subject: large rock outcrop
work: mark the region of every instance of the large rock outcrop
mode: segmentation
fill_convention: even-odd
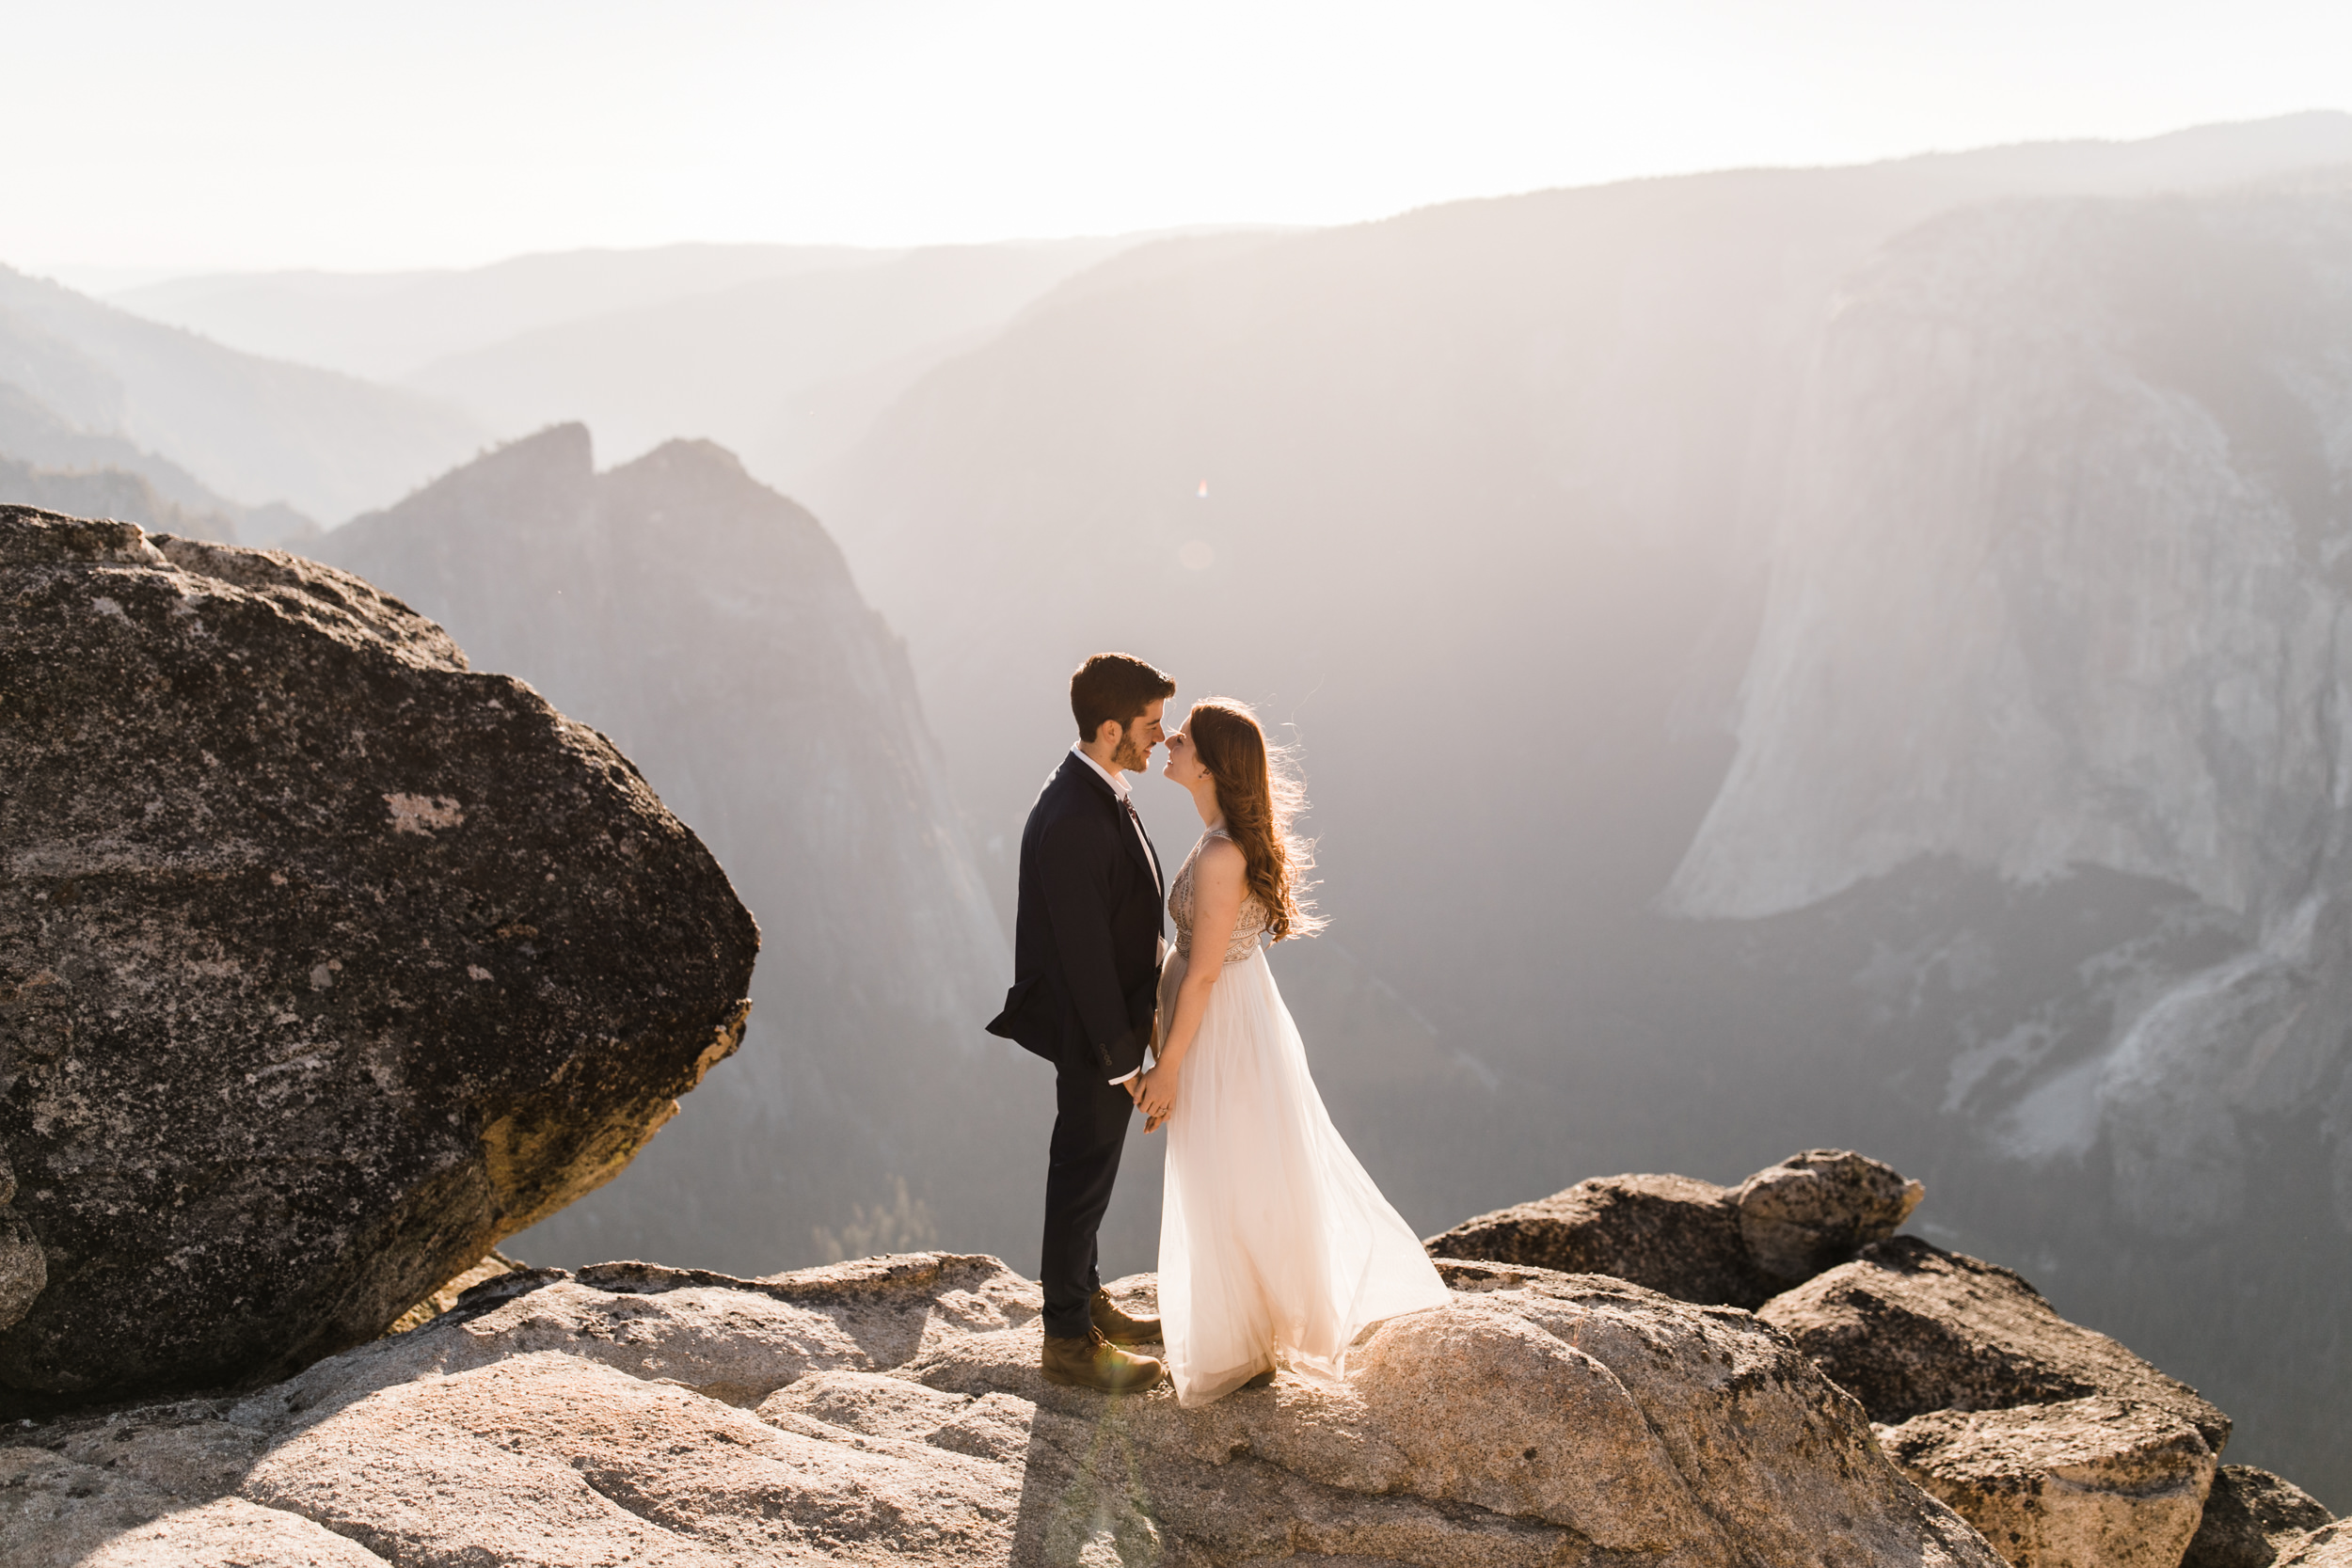
[[[1631,1175],[1589,1179],[1548,1198],[1478,1216],[1425,1241],[1433,1257],[1501,1261],[1568,1272],[1610,1275],[1692,1303],[1756,1308],[1778,1292],[1851,1257],[1864,1246],[1890,1237],[1919,1201],[1924,1188],[1883,1163],[1851,1151],[1811,1148],[1756,1173],[1734,1189],[1677,1175]]]
[[[30,1230],[46,1279],[0,1338],[0,1406],[262,1380],[370,1338],[496,1242],[611,1178],[739,1037],[758,934],[715,862],[612,746],[510,677],[473,672],[442,630],[354,577],[285,556],[145,535],[136,527],[0,508],[0,1149],[17,1182],[0,1241]]]
[[[929,1254],[879,1259],[756,1281],[632,1264],[497,1278],[425,1327],[344,1354],[260,1394],[22,1428],[0,1456],[0,1555],[27,1568],[146,1560],[227,1564],[231,1542],[275,1542],[324,1563],[731,1564],[803,1560],[932,1563],[1236,1564],[1272,1560],[1450,1564],[1872,1564],[1996,1568],[1985,1543],[1885,1462],[1854,1403],[1746,1314],[1692,1307],[1616,1281],[1494,1266],[1454,1269],[1454,1299],[1375,1330],[1343,1389],[1292,1379],[1188,1412],[1166,1389],[1119,1400],[1047,1386],[1038,1375],[1040,1291],[992,1259]],[[1150,1305],[1150,1280],[1116,1287],[1135,1306]]]
[[[2022,1275],[1906,1236],[1871,1245],[1856,1259],[1768,1302],[1758,1312],[1867,1408],[1887,1450],[1915,1480],[1955,1508],[2020,1568],[2176,1568],[2197,1531],[2232,1421],[2205,1400],[2109,1338],[2061,1318]]]
[[[1578,1269],[1629,1279],[1683,1299],[1754,1307],[1867,1409],[1884,1449],[1915,1482],[1957,1510],[2018,1568],[2177,1568],[2195,1536],[2219,1567],[2265,1568],[2269,1540],[2301,1539],[2328,1512],[2285,1483],[2247,1469],[2217,1484],[2217,1458],[2230,1436],[2231,1420],[2192,1390],[2106,1336],[2067,1321],[2014,1272],[1890,1234],[1915,1208],[1923,1190],[1882,1163],[1846,1150],[1808,1149],[1728,1189],[1674,1175],[1588,1180],[1550,1198],[1472,1219],[1426,1243],[1435,1256]]]

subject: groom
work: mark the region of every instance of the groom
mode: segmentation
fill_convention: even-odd
[[[1100,1286],[1096,1237],[1112,1193],[1133,1103],[1134,1084],[1152,1037],[1161,957],[1165,888],[1158,858],[1130,800],[1126,774],[1144,770],[1163,736],[1163,708],[1176,683],[1158,669],[1121,653],[1089,657],[1071,678],[1071,700],[1079,739],[1046,784],[1029,814],[1021,843],[1014,980],[1002,1013],[985,1027],[1056,1064],[1057,1115],[1051,1140],[1041,1271],[1045,1298],[1042,1373],[1050,1383],[1117,1392],[1150,1388],[1164,1371],[1159,1361],[1120,1348],[1159,1338],[1158,1321],[1133,1319],[1115,1307]]]

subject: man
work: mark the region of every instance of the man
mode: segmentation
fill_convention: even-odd
[[[1126,774],[1144,770],[1163,736],[1163,709],[1176,684],[1158,669],[1120,653],[1089,658],[1071,678],[1071,701],[1079,740],[1046,784],[1027,818],[1021,845],[1014,980],[1001,1014],[986,1027],[1056,1064],[1057,1113],[1051,1143],[1041,1273],[1045,1295],[1043,1376],[1056,1384],[1120,1392],[1150,1388],[1164,1373],[1160,1361],[1120,1348],[1159,1338],[1159,1323],[1128,1317],[1101,1290],[1096,1238],[1116,1178],[1133,1101],[1133,1085],[1152,1037],[1163,942],[1165,891],[1158,859],[1129,798]]]

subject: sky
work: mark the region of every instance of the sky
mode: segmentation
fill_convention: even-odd
[[[2051,137],[2122,137],[2352,103],[2352,6],[2319,0],[1560,0],[1009,2],[440,0],[366,5],[317,0],[0,0],[10,61],[8,147],[0,152],[0,262],[87,280],[230,268],[471,266],[526,251],[705,241],[926,243],[1117,232],[1209,223],[1325,224],[1372,218],[1439,200],[1724,166],[1837,163]]]

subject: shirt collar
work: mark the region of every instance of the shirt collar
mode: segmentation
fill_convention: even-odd
[[[1084,752],[1082,745],[1073,743],[1070,751],[1107,784],[1118,798],[1123,801],[1129,798],[1130,791],[1123,771],[1105,770]]]

